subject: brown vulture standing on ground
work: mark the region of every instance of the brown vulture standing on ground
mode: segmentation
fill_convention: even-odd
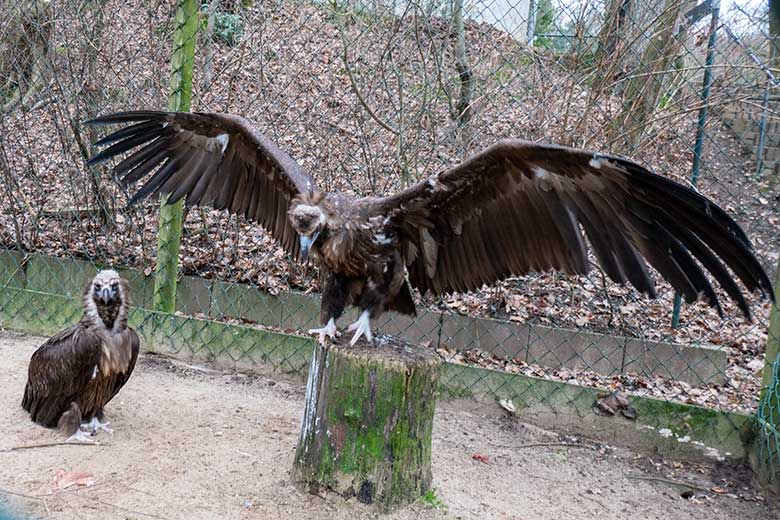
[[[127,327],[127,313],[129,301],[129,284],[113,270],[102,270],[84,287],[84,314],[79,322],[52,337],[32,354],[22,405],[34,421],[46,427],[57,427],[72,440],[89,441],[90,437],[82,429],[95,433],[99,429],[110,433],[109,422],[103,422],[103,409],[125,384],[133,371],[139,351],[139,338],[133,330]]]
[[[347,305],[357,305],[363,314],[348,330],[354,330],[353,344],[362,336],[371,341],[370,318],[377,318],[385,308],[408,314],[416,312],[409,286],[436,294],[473,290],[513,275],[555,269],[572,274],[588,273],[589,265],[583,229],[602,267],[614,282],[630,284],[652,297],[657,293],[644,258],[690,303],[701,297],[722,314],[716,293],[699,265],[707,269],[749,319],[750,313],[745,298],[726,265],[749,290],[773,297],[771,284],[742,229],[720,207],[694,190],[655,174],[626,159],[569,148],[507,139],[393,196],[357,198],[343,194],[321,192],[304,169],[243,118],[228,114],[142,111],[105,115],[87,122],[94,125],[128,124],[94,144],[111,145],[89,161],[92,165],[137,148],[113,168],[125,186],[151,175],[132,199],[131,204],[152,194],[169,194],[170,204],[186,197],[186,205],[208,205],[253,219],[271,233],[291,255],[301,260],[313,251],[324,274],[321,320],[324,326],[310,331],[323,340],[336,334],[336,322]]]

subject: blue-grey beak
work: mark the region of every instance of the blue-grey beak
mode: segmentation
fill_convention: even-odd
[[[102,287],[100,290],[96,291],[96,295],[100,300],[104,304],[106,304],[113,300],[115,296],[115,291],[110,287]]]
[[[315,231],[311,236],[305,236],[301,235],[299,238],[301,253],[303,260],[307,259],[312,246],[316,241],[319,235],[319,231]]]

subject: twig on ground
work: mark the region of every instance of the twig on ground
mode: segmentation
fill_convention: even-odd
[[[0,453],[10,452],[23,450],[61,446],[81,446],[104,447],[111,446],[108,444],[104,444],[97,442],[92,443],[82,442],[71,442],[63,441],[61,442],[56,442],[25,445],[16,446],[8,448],[0,449]]]
[[[88,497],[93,501],[116,509],[124,512],[142,516],[147,517],[154,518],[162,520],[168,520],[167,518],[152,513],[148,513],[123,507],[109,502],[104,501],[94,497]]]
[[[46,501],[49,498],[73,493],[78,491],[93,490],[100,486],[100,484],[105,484],[105,482],[101,483],[97,483],[87,486],[80,485],[70,486],[68,488],[40,494],[27,494],[13,491],[2,488],[0,488],[0,493],[16,496],[29,499]]]
[[[684,487],[709,493],[714,493],[708,488],[687,482],[670,479],[661,477],[645,476],[629,476],[628,479],[649,481],[665,483],[667,484],[680,486]]]
[[[600,501],[593,497],[586,494],[580,494],[581,497],[593,502],[597,504],[607,511],[611,511],[612,510]]]
[[[11,491],[0,487],[0,493],[35,500],[45,500],[45,495],[42,496],[34,495]]]
[[[593,446],[585,444],[578,444],[555,442],[546,443],[542,442],[543,443],[533,443],[517,445],[513,445],[491,444],[492,447],[497,447],[511,449],[521,449],[541,447],[559,447],[578,448],[595,449]]]

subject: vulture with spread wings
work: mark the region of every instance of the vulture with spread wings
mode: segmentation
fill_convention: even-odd
[[[167,194],[169,204],[184,198],[187,205],[206,205],[241,215],[262,225],[291,255],[303,261],[311,251],[324,273],[321,320],[323,327],[309,331],[323,339],[337,334],[336,323],[347,305],[356,305],[363,313],[347,330],[354,331],[353,344],[362,336],[371,341],[370,320],[388,309],[408,314],[416,313],[410,287],[435,294],[473,290],[511,276],[552,269],[578,275],[589,271],[586,235],[601,266],[613,282],[630,284],[654,298],[656,291],[647,262],[691,303],[700,297],[722,314],[717,295],[702,268],[706,269],[749,319],[749,307],[735,277],[749,290],[773,297],[771,285],[744,232],[724,210],[696,191],[653,173],[629,160],[575,149],[515,140],[503,140],[462,162],[392,196],[356,198],[345,194],[320,192],[308,172],[243,118],[228,114],[137,111],[101,116],[86,123],[100,125],[126,125],[95,143],[109,146],[90,160],[93,165],[132,150],[113,170],[124,185],[145,181],[130,203],[155,194]]]

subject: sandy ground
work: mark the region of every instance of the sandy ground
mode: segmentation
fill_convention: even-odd
[[[11,451],[17,446],[58,441],[56,433],[30,423],[19,405],[29,356],[43,339],[9,333],[0,333],[0,505],[30,518],[143,519],[347,518],[352,520],[378,516],[370,507],[328,492],[315,496],[299,492],[289,478],[303,402],[303,384],[293,380],[281,380],[187,364],[155,356],[143,355],[129,383],[106,410],[115,434],[98,433],[99,446],[55,446]],[[497,518],[547,519],[683,519],[780,518],[780,510],[751,486],[749,474],[744,468],[701,466],[664,461],[586,441],[576,448],[549,445],[518,448],[527,443],[580,442],[529,426],[499,411],[460,402],[441,402],[434,427],[433,468],[435,493],[442,503],[436,508],[422,501],[387,516],[392,519]],[[57,470],[90,472],[96,480],[91,487],[56,489],[52,484]],[[683,488],[662,479],[684,480],[706,489],[718,486],[725,494],[695,491],[693,498],[682,498]],[[487,463],[473,459],[475,453],[487,456]]]

